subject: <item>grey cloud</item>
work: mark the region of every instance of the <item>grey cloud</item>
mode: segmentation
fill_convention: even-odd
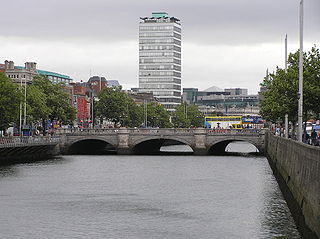
[[[154,11],[164,11],[179,18],[183,26],[183,37],[184,41],[206,44],[246,44],[264,42],[276,42],[286,33],[296,38],[298,33],[298,11],[299,1],[285,0],[258,0],[231,0],[227,1],[219,0],[205,0],[201,1],[181,0],[172,1],[168,0],[159,1],[141,0],[137,1],[127,0],[120,1],[110,0],[106,1],[100,0],[81,1],[69,0],[59,0],[53,1],[33,0],[27,1],[19,0],[5,4],[6,11],[2,15],[2,25],[0,35],[51,39],[59,41],[70,40],[84,40],[108,42],[134,40],[138,40],[138,24],[140,16],[148,16]],[[318,13],[320,9],[320,0],[310,0],[305,2],[305,23],[306,33],[310,33],[311,40],[320,38],[320,17]]]

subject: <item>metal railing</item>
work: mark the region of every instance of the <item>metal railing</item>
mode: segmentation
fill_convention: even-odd
[[[15,137],[0,137],[0,148],[13,147],[31,146],[40,145],[52,145],[57,144],[61,142],[61,140],[59,136],[46,136],[26,137],[22,137],[19,136]]]

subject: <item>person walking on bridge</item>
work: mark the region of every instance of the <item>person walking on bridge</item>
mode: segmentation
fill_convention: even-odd
[[[317,137],[317,132],[316,134],[315,129],[313,129],[313,131],[311,133],[311,143],[312,145],[316,145]]]

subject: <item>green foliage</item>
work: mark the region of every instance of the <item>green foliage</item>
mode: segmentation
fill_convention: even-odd
[[[2,73],[0,73],[0,130],[4,130],[8,128],[9,127],[11,123],[18,120],[19,116],[20,105],[22,98],[22,93],[18,85],[13,83],[10,78],[9,78]]]
[[[31,85],[27,87],[27,112],[29,117],[28,120],[31,121],[38,121],[44,119],[48,119],[51,112],[51,110],[46,103],[46,97],[45,93],[40,90],[39,88],[34,85]]]
[[[105,88],[98,94],[99,100],[96,106],[97,116],[108,120],[115,123],[115,125],[119,125],[129,127],[135,127],[140,125],[143,120],[143,116],[142,111],[126,93],[121,91],[121,87],[113,87],[111,88]]]
[[[264,98],[261,102],[261,108],[260,113],[266,120],[275,122],[283,118],[285,114],[289,114],[289,120],[294,122],[297,121],[298,101],[299,64],[299,52],[297,52],[288,56],[288,69],[286,73],[285,70],[278,68],[274,74],[271,74],[265,78],[261,85],[267,87],[267,91],[263,93]],[[303,75],[304,81],[303,88],[303,102],[304,100],[303,108],[305,118],[309,113],[318,115],[320,111],[320,55],[319,50],[314,47],[309,52],[304,54],[304,71]]]
[[[148,123],[147,126],[150,127],[168,128],[172,127],[172,124],[170,122],[170,113],[165,109],[163,105],[160,104],[155,102],[152,102],[147,104],[147,119]]]
[[[71,123],[75,119],[76,115],[76,109],[72,105],[68,93],[65,92],[62,84],[52,84],[49,80],[42,76],[38,76],[34,78],[31,86],[29,87],[30,97],[28,97],[28,104],[31,112],[34,119],[45,119],[58,120],[64,123]],[[43,104],[42,107],[38,105]]]
[[[144,105],[137,105],[126,93],[121,91],[121,87],[114,87],[112,88],[104,88],[98,96],[99,100],[96,107],[98,117],[102,118],[115,123],[115,125],[120,125],[126,127],[138,127],[143,125],[144,119],[146,113],[145,110]],[[148,127],[155,127],[164,128],[171,127],[170,118],[170,114],[165,110],[163,106],[157,103],[153,102],[147,104],[147,115]]]
[[[184,104],[176,106],[176,110],[173,114],[173,121],[174,127],[182,128],[199,127],[203,126],[204,118],[203,114],[201,113],[196,105],[191,105]]]
[[[143,108],[135,103],[130,97],[128,100],[128,115],[127,119],[128,123],[124,126],[131,127],[138,127],[142,124],[143,118]]]

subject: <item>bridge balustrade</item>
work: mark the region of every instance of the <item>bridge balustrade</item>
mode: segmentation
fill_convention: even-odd
[[[77,128],[72,128],[74,129],[57,129],[54,134],[61,135],[69,134],[74,135],[88,135],[95,134],[93,135],[99,134],[103,135],[108,134],[117,134],[119,130],[120,129],[114,128],[92,128],[85,128],[81,129]]]
[[[182,128],[144,128],[139,128],[137,129],[129,129],[130,134],[136,134],[149,135],[161,133],[161,134],[170,135],[190,134],[194,133],[194,129]]]
[[[264,133],[264,129],[207,129],[206,131],[208,135],[224,135],[222,134],[229,135],[258,135]]]
[[[43,145],[56,144],[60,143],[61,140],[60,137],[54,136],[55,137],[49,136],[37,136],[35,137],[1,137],[0,140],[0,148],[15,147],[29,146],[38,145]]]
[[[60,135],[68,134],[69,135],[115,135],[119,133],[126,133],[134,135],[140,134],[141,135],[163,134],[166,135],[189,135],[196,134],[201,133],[199,134],[216,135],[259,135],[265,131],[262,129],[215,129],[193,128],[104,128],[98,129],[87,128],[83,129],[75,128],[73,129],[59,129],[55,131],[55,134]]]

